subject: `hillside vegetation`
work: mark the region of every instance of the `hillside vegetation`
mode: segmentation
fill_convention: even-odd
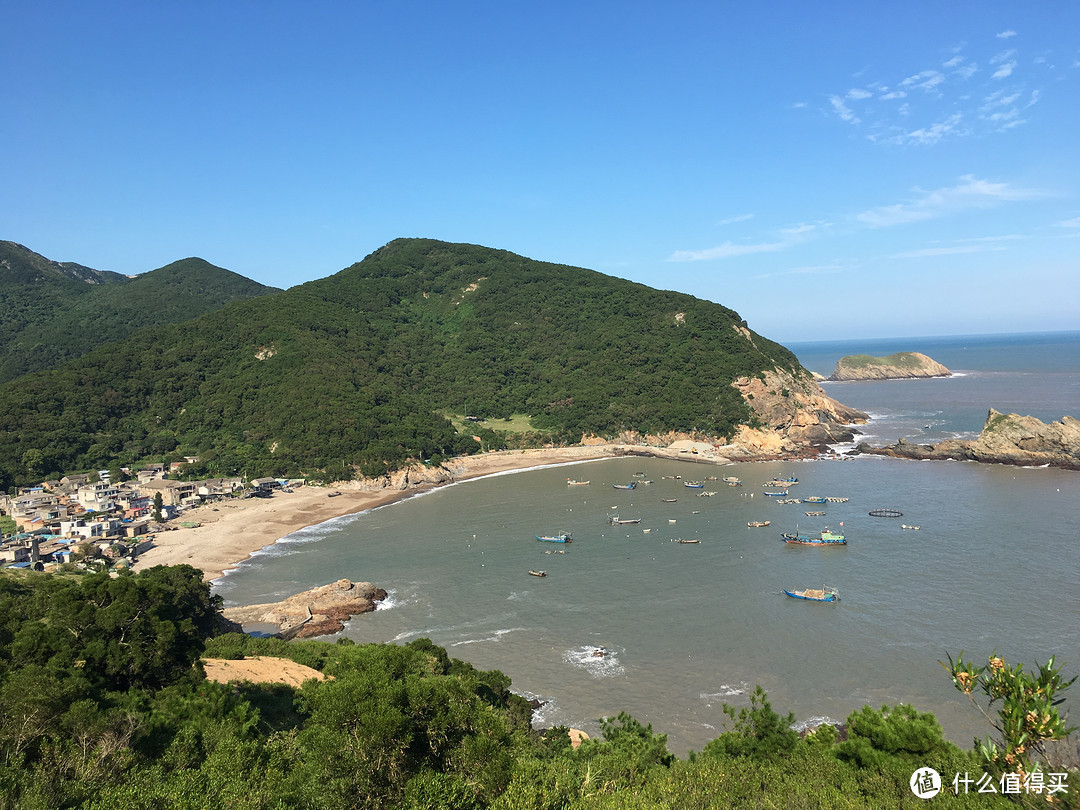
[[[219,602],[196,569],[178,565],[119,575],[0,577],[0,808],[331,808],[480,810],[486,808],[561,810],[572,808],[892,808],[925,806],[908,788],[914,770],[934,767],[950,783],[953,774],[980,775],[984,767],[978,755],[947,742],[936,719],[909,706],[855,711],[848,719],[844,740],[828,725],[802,740],[790,727],[794,717],[777,713],[759,688],[743,709],[726,708],[727,727],[699,752],[682,761],[668,751],[666,735],[624,713],[601,721],[602,735],[573,750],[566,729],[533,730],[529,702],[511,691],[511,680],[501,672],[479,670],[423,638],[399,645],[280,641],[217,633]],[[236,659],[247,656],[286,657],[331,677],[291,686],[283,683],[218,683],[206,680],[200,658]],[[1001,795],[975,792],[940,798],[950,806],[981,808],[1017,806]],[[1023,796],[1042,807],[1075,807],[1075,793],[1051,796]],[[1070,786],[1077,774],[1060,772]]]
[[[695,431],[722,437],[753,418],[731,381],[778,367],[805,374],[789,350],[750,331],[734,310],[684,294],[660,291],[584,269],[530,260],[507,252],[475,246],[411,239],[394,241],[338,274],[281,292],[235,303],[187,322],[148,329],[49,372],[27,375],[0,387],[0,477],[22,482],[70,470],[100,468],[116,457],[126,461],[178,452],[202,456],[210,473],[249,472],[347,477],[355,468],[371,476],[410,460],[477,451],[476,434],[490,448],[507,440],[481,425],[459,434],[446,416],[467,412],[496,420],[526,414],[533,432],[517,438],[520,443],[579,442],[583,435],[615,436],[621,432]]]
[[[275,290],[194,257],[133,277],[50,260],[14,242],[0,241],[0,383],[27,373],[57,367],[104,344],[120,340],[144,327],[189,320],[233,301],[247,299]]]

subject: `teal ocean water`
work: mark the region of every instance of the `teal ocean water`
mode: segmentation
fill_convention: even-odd
[[[625,710],[668,736],[673,752],[698,749],[723,730],[723,703],[741,707],[756,684],[764,686],[778,711],[793,711],[801,723],[843,718],[863,705],[909,703],[939,716],[949,737],[964,744],[987,730],[936,662],[951,651],[982,657],[993,651],[1028,663],[1056,653],[1072,675],[1080,670],[1079,472],[945,462],[913,462],[871,457],[709,466],[687,461],[616,459],[495,476],[455,485],[365,513],[301,530],[278,541],[214,584],[229,605],[264,602],[343,577],[375,582],[391,592],[385,608],[352,620],[344,633],[359,642],[402,643],[425,636],[479,667],[503,670],[521,693],[545,701],[534,721],[599,731],[599,718]],[[804,344],[791,347],[808,368],[828,374],[842,354],[920,350],[961,373],[946,380],[827,384],[830,395],[874,414],[867,436],[964,435],[978,430],[989,406],[1054,419],[1080,412],[1080,332],[1040,337],[913,339],[890,344]],[[838,548],[793,547],[780,540],[781,531],[836,529],[842,524],[849,544]],[[829,496],[849,499],[828,505],[780,504],[760,485],[775,476],[798,476],[790,497]],[[781,588],[838,587],[842,600],[835,604],[805,603],[782,596]],[[702,490],[683,487],[686,479],[740,476],[741,488],[707,480]],[[537,541],[534,535],[571,531],[575,541],[566,547]],[[870,517],[871,508],[902,510],[900,519]],[[611,526],[612,515],[642,519],[638,525]],[[567,487],[567,476],[592,482],[586,487]],[[635,490],[614,490],[613,486],[637,480]],[[530,568],[548,571],[543,580],[529,575]],[[747,521],[765,521],[770,527],[747,528]]]

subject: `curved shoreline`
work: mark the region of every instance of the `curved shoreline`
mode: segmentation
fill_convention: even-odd
[[[278,493],[267,499],[228,500],[184,511],[183,520],[199,522],[200,526],[159,533],[155,538],[155,545],[140,556],[133,570],[160,565],[187,564],[202,570],[204,582],[218,580],[262,549],[271,546],[293,532],[338,518],[361,513],[437,489],[485,477],[632,455],[637,455],[721,464],[731,463],[729,459],[710,451],[687,457],[688,451],[677,444],[667,448],[638,445],[612,444],[495,452],[451,459],[443,465],[450,475],[450,479],[440,483],[427,482],[401,489],[361,482],[344,482],[327,487],[301,487],[291,493]],[[338,497],[328,498],[328,492],[340,492]]]

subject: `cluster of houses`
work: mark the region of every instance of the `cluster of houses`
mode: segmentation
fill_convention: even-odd
[[[139,553],[153,544],[153,532],[168,528],[164,523],[179,517],[184,510],[228,497],[267,495],[289,483],[278,479],[259,478],[246,485],[240,477],[187,481],[169,479],[169,468],[161,464],[151,464],[137,471],[134,480],[113,484],[108,471],[100,471],[97,475],[79,474],[19,489],[14,496],[0,494],[0,515],[9,516],[15,523],[15,532],[4,536],[0,542],[0,566],[46,570],[52,566],[72,561],[73,556],[98,559],[96,566],[120,567],[131,564]],[[155,501],[160,497],[160,524],[155,518]]]

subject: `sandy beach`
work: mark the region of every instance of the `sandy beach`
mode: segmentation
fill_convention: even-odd
[[[433,489],[443,484],[425,483],[405,488],[374,486],[369,482],[344,482],[322,487],[297,486],[291,493],[279,492],[268,498],[231,499],[187,510],[173,523],[198,522],[200,526],[157,533],[155,546],[141,554],[133,569],[139,570],[157,565],[187,564],[202,570],[206,581],[214,580],[259,550],[296,530],[391,503],[422,491]],[[623,445],[604,445],[528,450],[501,451],[452,459],[443,465],[452,478],[444,483],[460,482],[493,474],[563,463],[571,463],[627,455],[643,455],[717,463],[727,463],[708,445],[679,442],[666,448]],[[339,496],[327,497],[329,492],[340,492]],[[699,448],[698,454],[691,454],[691,447]]]

